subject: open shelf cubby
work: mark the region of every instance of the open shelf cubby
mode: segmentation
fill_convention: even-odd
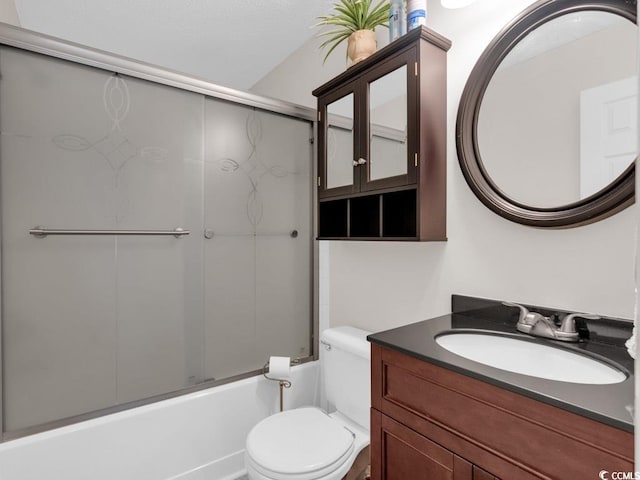
[[[350,237],[366,237],[371,238],[380,236],[380,195],[368,195],[370,196],[355,197],[350,199]]]
[[[417,193],[416,189],[411,189],[382,194],[382,233],[383,237],[396,237],[400,238],[407,237],[416,237],[417,233],[417,201],[416,197]]]
[[[348,199],[335,200],[320,202],[319,207],[319,224],[318,233],[320,238],[344,238],[348,236]]]
[[[319,210],[319,223],[318,238],[323,239],[360,239],[367,240],[386,239],[391,240],[418,239],[417,199],[418,191],[412,188],[347,198],[331,200],[321,200]]]

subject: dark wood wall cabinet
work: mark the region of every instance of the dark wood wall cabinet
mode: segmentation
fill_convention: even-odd
[[[598,479],[600,471],[617,472],[633,472],[633,434],[533,399],[517,394],[380,346],[372,343],[371,480],[487,480],[491,479],[514,480],[541,479]]]
[[[313,94],[318,98],[318,238],[323,239],[446,241],[446,53],[451,44],[449,40],[425,27],[410,32],[315,90]]]

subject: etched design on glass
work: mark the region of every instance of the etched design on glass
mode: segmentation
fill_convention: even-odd
[[[251,185],[251,191],[248,195],[246,209],[247,218],[254,229],[255,235],[255,229],[262,219],[264,211],[264,205],[258,187],[262,178],[268,175],[278,178],[284,178],[290,175],[296,175],[297,172],[288,170],[284,167],[280,165],[269,165],[261,159],[258,153],[258,147],[262,138],[262,122],[257,113],[256,110],[252,110],[247,117],[245,124],[245,131],[248,142],[251,148],[249,153],[246,159],[241,161],[226,157],[219,160],[220,168],[221,171],[228,174],[234,174],[238,172],[244,173]]]
[[[136,157],[156,161],[160,161],[168,156],[168,152],[165,148],[151,146],[139,147],[126,136],[122,131],[121,123],[125,120],[130,110],[131,104],[129,89],[126,81],[117,73],[113,73],[105,82],[103,89],[103,105],[106,114],[111,121],[111,130],[103,137],[95,141],[90,140],[79,135],[71,134],[62,134],[54,136],[52,140],[54,144],[60,148],[71,151],[80,151],[91,150],[103,157],[115,174],[114,182],[117,189],[119,185],[121,172],[128,163]],[[125,217],[119,207],[114,217],[117,223]],[[123,198],[125,205],[127,198]],[[126,196],[126,191],[121,194]]]
[[[130,108],[130,97],[128,87],[125,81],[117,74],[113,74],[105,83],[103,93],[103,103],[106,111],[113,123],[113,129],[120,129],[120,121],[126,117]]]

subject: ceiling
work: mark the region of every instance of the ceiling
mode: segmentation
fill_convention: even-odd
[[[317,17],[330,13],[334,0],[193,0],[14,0],[21,26],[25,28],[154,64],[203,78],[217,84],[243,90],[247,90],[273,68],[319,31],[313,27],[317,21]]]

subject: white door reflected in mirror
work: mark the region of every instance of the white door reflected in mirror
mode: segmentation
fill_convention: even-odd
[[[595,193],[621,175],[635,158],[638,151],[638,118],[637,106],[638,80],[635,76],[582,91],[580,102],[581,128],[580,133],[580,197],[585,198]]]

